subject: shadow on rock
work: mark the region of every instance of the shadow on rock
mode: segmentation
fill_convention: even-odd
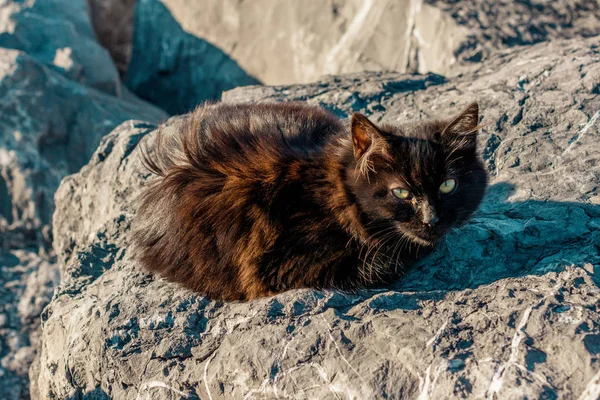
[[[246,73],[239,65],[220,49],[206,41],[184,31],[165,6],[159,0],[139,0],[136,6],[134,35],[131,61],[124,83],[139,96],[173,114],[180,114],[190,111],[199,104],[207,100],[220,99],[222,92],[238,86],[259,84],[260,82]]]
[[[398,290],[423,292],[434,291],[455,291],[476,288],[505,278],[532,275],[541,275],[551,272],[559,272],[568,266],[594,265],[600,263],[600,206],[586,203],[529,200],[520,202],[512,202],[508,199],[514,191],[514,186],[506,183],[500,183],[490,187],[481,209],[469,223],[449,234],[437,250],[409,271],[405,277],[393,287]],[[593,278],[596,285],[600,285],[599,279],[596,273]]]
[[[81,391],[76,392],[73,396],[67,400],[111,400],[110,396],[104,391],[100,388],[96,388],[92,390],[85,393],[81,393]]]

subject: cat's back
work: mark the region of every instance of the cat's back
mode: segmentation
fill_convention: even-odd
[[[293,102],[287,103],[233,104],[223,103],[201,106],[191,114],[189,134],[194,135],[206,146],[212,143],[216,145],[223,144],[238,146],[260,146],[268,143],[275,144],[280,147],[295,147],[307,149],[322,146],[328,137],[340,132],[343,128],[339,119],[330,113],[319,107]]]
[[[154,154],[147,164],[156,174],[164,176],[167,171],[181,164],[199,167],[217,164],[226,167],[255,169],[266,162],[299,157],[305,157],[321,149],[330,137],[341,132],[345,128],[338,118],[322,108],[295,102],[286,103],[232,104],[225,103],[207,104],[199,107],[186,117],[175,131],[161,132],[156,142]]]
[[[263,254],[274,244],[285,228],[290,204],[306,213],[307,202],[299,201],[310,196],[298,191],[306,177],[317,179],[320,169],[317,154],[331,136],[341,132],[344,128],[336,117],[320,108],[294,103],[247,105],[217,104],[202,106],[180,121],[175,129],[162,129],[154,138],[150,137],[144,157],[145,164],[156,174],[142,193],[133,229],[134,248],[140,260],[151,271],[157,272],[200,292],[228,299],[242,299],[268,293],[257,282],[255,268]]]

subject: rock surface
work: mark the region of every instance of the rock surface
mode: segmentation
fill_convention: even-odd
[[[0,1],[0,286],[0,399],[29,398],[28,370],[38,345],[39,315],[49,300],[59,280],[59,273],[52,247],[51,229],[49,225],[54,208],[53,197],[62,177],[75,172],[88,162],[103,136],[125,120],[137,118],[158,122],[167,117],[163,111],[136,98],[122,87],[115,67],[107,51],[96,42],[89,20],[86,1],[60,0],[32,0],[28,1]]]
[[[114,61],[117,68],[122,76],[126,73],[130,60],[132,49],[134,11],[136,0],[88,0],[91,22],[98,39],[99,43],[109,51]]]
[[[114,95],[120,92],[120,83],[117,71],[107,51],[96,41],[94,32],[89,21],[86,1],[55,1],[43,0],[21,1],[8,0],[0,2],[0,47],[22,51],[39,62],[63,74],[69,79],[104,91]]]
[[[171,114],[178,114],[188,112],[204,101],[218,99],[223,91],[239,86],[257,84],[258,80],[249,75],[233,60],[219,48],[204,40],[184,31],[161,2],[157,0],[139,0],[136,4],[131,60],[127,70],[124,82],[132,91],[142,98],[159,106]]]
[[[79,84],[48,68],[26,54],[15,50],[0,49],[0,95],[2,99],[0,118],[0,191],[1,215],[8,224],[21,223],[36,226],[49,223],[53,210],[53,195],[62,177],[79,170],[90,158],[103,136],[124,120],[139,118],[157,122],[165,118],[165,114],[157,109],[138,100],[131,102]]]
[[[299,2],[292,0],[285,0],[274,3],[268,0],[261,0],[249,3],[232,1],[223,2],[197,1],[192,7],[184,0],[161,0],[185,30],[218,46],[240,63],[243,68],[267,84],[285,84],[313,82],[325,74],[335,74],[373,70],[385,70],[430,72],[446,72],[456,60],[453,53],[467,37],[467,30],[455,23],[451,16],[419,0],[398,1],[394,0],[365,1],[311,0]]]
[[[139,162],[139,141],[155,139],[155,126],[140,122],[126,122],[104,138],[87,167],[64,180],[56,194],[57,210],[53,218],[55,246],[63,278],[49,306],[43,311],[42,347],[39,363],[32,368],[37,398],[146,398],[150,399],[315,398],[426,398],[576,398],[591,400],[600,396],[600,295],[598,269],[600,265],[600,156],[598,120],[600,116],[600,37],[583,41],[556,41],[494,55],[476,71],[448,80],[436,75],[405,75],[394,73],[368,73],[328,78],[312,85],[244,88],[225,93],[224,101],[271,101],[302,100],[327,107],[342,117],[359,110],[377,120],[390,121],[425,118],[453,111],[473,100],[479,100],[483,116],[480,145],[493,181],[483,206],[471,223],[451,234],[439,249],[392,288],[349,295],[331,291],[298,290],[250,303],[215,303],[145,273],[130,255],[128,232],[137,194],[149,175]],[[165,129],[175,129],[181,119],[167,121]]]
[[[403,72],[432,72],[448,75],[461,71],[462,67],[488,58],[495,50],[518,45],[532,44],[555,38],[589,37],[600,34],[600,5],[597,1],[581,0],[546,1],[536,0],[518,2],[487,0],[466,1],[446,0],[347,0],[296,0],[219,1],[153,0],[138,3],[138,12],[168,14],[184,30],[199,39],[206,40],[226,53],[251,75],[269,85],[313,82],[323,75],[357,72],[368,70],[391,70]],[[132,5],[132,2],[103,2],[105,10],[114,10],[96,14],[103,26],[129,26],[124,21],[125,17],[133,18],[132,6],[124,9],[123,4]],[[167,35],[173,34],[153,18],[136,18],[135,28],[144,34]],[[127,30],[120,28],[107,46],[119,61],[125,58]],[[150,56],[143,46],[136,52],[134,44],[133,63],[140,56],[149,66],[161,59],[153,51]],[[179,54],[195,54],[194,45],[176,49]],[[99,28],[99,36],[105,38],[104,29]]]

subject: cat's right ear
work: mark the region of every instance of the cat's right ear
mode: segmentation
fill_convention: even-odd
[[[457,116],[447,124],[441,135],[450,139],[450,143],[455,147],[458,147],[465,150],[475,151],[476,147],[476,137],[480,126],[478,125],[479,117],[479,108],[477,103],[471,103]]]
[[[366,153],[373,149],[376,143],[381,143],[382,135],[378,128],[366,117],[359,113],[352,114],[351,125],[351,129],[355,159],[358,160]]]

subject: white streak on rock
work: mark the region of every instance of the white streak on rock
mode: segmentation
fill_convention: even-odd
[[[577,400],[596,400],[600,398],[600,370],[591,380],[588,384],[586,388]]]
[[[447,326],[448,322],[448,320],[446,320],[438,330],[433,337],[428,340],[426,344],[427,347],[432,346],[440,337],[443,332]]]
[[[596,122],[600,116],[600,110],[593,115],[593,116],[577,134],[571,139],[571,143],[570,144],[567,148],[562,154],[563,156],[570,151],[579,140]]]
[[[336,399],[340,399],[338,392],[331,384],[331,381],[327,373],[323,367],[316,363],[310,362],[295,366],[290,368],[278,374],[275,378],[274,387],[276,387],[277,381],[289,375],[294,381],[297,384],[293,377],[292,373],[301,370],[306,367],[314,368],[317,372],[319,376],[324,382],[327,386],[329,390],[334,396]],[[302,392],[310,388],[317,387],[321,385],[313,385],[297,391]],[[284,390],[284,398],[289,398],[289,394]],[[279,398],[277,390],[274,390],[274,394]],[[253,394],[249,392],[245,398],[248,398],[248,394]]]
[[[518,355],[518,347],[525,336],[523,330],[529,320],[533,307],[531,306],[526,309],[513,337],[511,344],[511,352],[508,361],[499,367],[493,377],[487,392],[486,398],[491,400],[494,399],[494,394],[497,394],[503,386],[503,375],[508,368],[516,363]]]
[[[419,387],[420,393],[417,400],[429,400],[435,388],[435,385],[441,373],[447,366],[447,362],[443,360],[435,369],[433,379],[431,377],[431,365],[429,365],[426,371],[426,376],[424,382],[419,375],[420,382]]]
[[[324,317],[322,315],[321,317],[325,325],[327,326],[328,330],[328,334],[331,340],[336,348],[338,353],[341,358],[351,369],[358,377],[361,381],[366,387],[370,387],[369,386],[368,384],[358,372],[349,362],[344,356],[339,347],[337,343],[332,335],[332,332],[331,328]]]
[[[207,360],[206,364],[205,365],[203,378],[206,391],[208,396],[210,400],[213,400],[211,393],[209,388],[207,375],[208,373],[208,369],[209,363],[213,360],[216,355],[216,350]]]
[[[141,396],[142,392],[147,392],[146,400],[151,398],[149,394],[150,390],[157,388],[166,389],[186,398],[187,398],[189,394],[176,389],[168,385],[163,382],[157,381],[152,381],[148,382],[141,383],[136,400],[142,400]]]
[[[339,61],[351,56],[358,57],[358,52],[353,55],[351,51],[352,43],[358,39],[368,37],[367,32],[370,26],[374,25],[374,18],[368,18],[371,11],[374,5],[374,0],[364,0],[361,7],[349,25],[349,27],[336,44],[329,52],[325,58],[324,67],[325,72],[332,74],[337,72]]]

